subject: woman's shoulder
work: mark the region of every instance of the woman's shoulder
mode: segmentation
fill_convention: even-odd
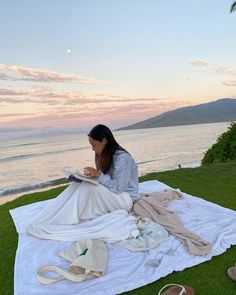
[[[128,161],[134,161],[133,157],[126,151],[124,150],[116,150],[115,154],[114,155],[116,159],[126,159]]]
[[[130,156],[130,155],[127,151],[123,150],[117,149],[114,154],[116,156],[120,156],[124,157],[128,155]]]

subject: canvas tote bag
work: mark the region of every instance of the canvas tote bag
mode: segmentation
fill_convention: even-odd
[[[105,272],[107,267],[108,259],[108,254],[106,246],[103,241],[97,240],[85,239],[71,244],[70,247],[58,253],[58,255],[66,260],[71,263],[69,267],[68,271],[64,270],[57,266],[53,265],[47,265],[43,266],[37,271],[37,275],[38,281],[42,284],[51,284],[65,279],[69,280],[73,282],[79,282],[96,277],[101,277]],[[53,272],[59,274],[59,276],[54,278],[44,276],[44,272]]]

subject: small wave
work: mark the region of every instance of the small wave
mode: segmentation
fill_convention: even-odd
[[[147,161],[137,162],[138,165],[147,163],[152,162],[156,162],[156,160],[149,160]]]
[[[46,155],[55,154],[63,153],[67,152],[81,150],[90,148],[88,147],[83,147],[81,148],[74,148],[62,150],[57,151],[53,151],[41,153],[34,153],[24,154],[8,157],[0,159],[0,162],[5,162],[19,160],[27,158],[38,157]]]
[[[41,144],[39,145],[43,144],[38,142],[34,142],[32,143],[28,143],[18,144],[8,145],[4,145],[0,146],[0,149],[12,148],[26,146],[36,145]]]
[[[196,168],[201,166],[201,163],[199,162],[193,162],[195,163],[184,164],[183,163],[182,168]]]
[[[28,184],[20,186],[11,187],[3,189],[0,190],[0,197],[2,197],[10,195],[20,194],[26,192],[34,191],[34,190],[57,186],[59,185],[68,183],[66,179],[65,178],[62,178],[58,179],[50,181]]]
[[[40,144],[40,145],[43,143],[39,142],[35,142],[31,143],[27,143],[15,145],[9,146],[12,147],[18,147],[27,146],[36,145]]]
[[[0,159],[0,162],[5,162],[17,160],[26,158],[31,157],[36,155],[38,154],[23,154],[21,155],[8,157]]]
[[[50,140],[52,141],[44,141],[32,142],[16,144],[13,144],[0,146],[0,149],[11,148],[20,147],[29,146],[38,145],[42,146],[40,145],[45,145],[53,143],[53,144],[57,143],[57,144],[62,142],[62,143],[73,141],[75,140],[52,140],[54,141]]]

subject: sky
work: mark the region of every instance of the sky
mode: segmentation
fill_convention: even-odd
[[[236,12],[230,14],[229,9],[233,1],[193,0],[174,0],[170,1],[152,0],[74,0],[6,1],[0,0],[0,34],[1,38],[0,61],[0,138],[9,134],[25,134],[35,132],[67,131],[71,130],[82,131],[87,130],[99,123],[105,124],[112,129],[121,127],[147,119],[176,108],[208,102],[223,98],[236,98],[236,40],[235,36]]]

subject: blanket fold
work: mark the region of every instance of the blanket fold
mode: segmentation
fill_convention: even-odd
[[[182,198],[182,193],[178,190],[167,189],[160,192],[145,193],[141,193],[140,196],[141,198],[134,203],[132,210],[132,212],[136,214],[144,217],[148,217],[162,226],[170,233],[174,235],[186,245],[188,250],[191,255],[202,256],[207,255],[211,251],[212,247],[210,243],[202,239],[201,238],[185,228],[182,223],[178,216],[173,212],[164,207],[170,200],[174,200]]]

